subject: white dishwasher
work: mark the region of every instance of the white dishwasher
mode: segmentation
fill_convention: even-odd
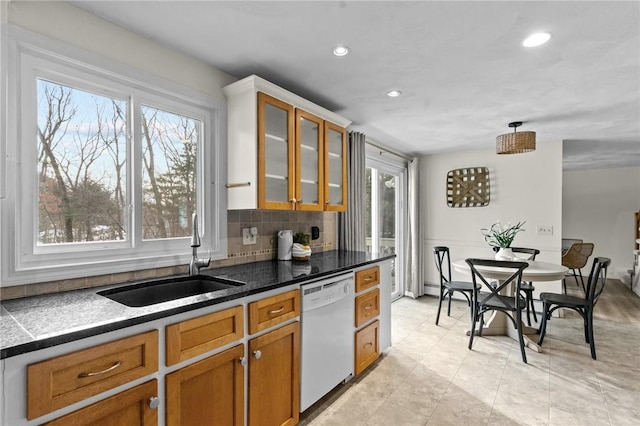
[[[302,309],[301,316],[302,337],[301,354],[300,411],[304,411],[340,383],[352,377],[354,361],[354,283],[353,274],[351,273],[307,284],[301,286]]]

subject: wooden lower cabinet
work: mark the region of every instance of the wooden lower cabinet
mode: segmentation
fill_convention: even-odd
[[[157,380],[154,379],[130,389],[49,422],[44,425],[49,426],[82,426],[86,425],[99,426],[150,426],[158,424],[157,407],[157,400],[151,400],[157,397]]]
[[[27,367],[27,419],[32,419],[119,386],[158,371],[158,330],[153,330],[148,332],[113,341],[32,364]]]
[[[358,375],[379,358],[379,321],[377,320],[355,333],[355,375]]]
[[[253,426],[269,426],[294,425],[298,423],[300,398],[299,393],[300,349],[300,325],[298,321],[276,329],[253,339],[249,341],[249,390],[248,425]]]
[[[245,345],[241,344],[166,375],[166,426],[200,426],[204,425],[227,426],[242,426],[244,422],[244,368],[243,364],[244,350]]]

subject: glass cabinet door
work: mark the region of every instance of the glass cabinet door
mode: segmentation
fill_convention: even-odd
[[[323,120],[316,116],[301,110],[296,109],[296,139],[297,143],[296,148],[296,196],[297,204],[296,208],[300,210],[312,210],[319,211],[323,210],[323,168],[322,164],[323,154]]]
[[[325,178],[325,205],[324,210],[333,211],[345,211],[347,207],[346,168],[346,145],[347,141],[345,129],[330,122],[325,122],[325,163],[324,170]]]
[[[295,208],[291,201],[295,196],[294,187],[295,183],[294,174],[294,115],[293,106],[260,92],[258,98],[258,207],[262,209],[278,209],[283,210]]]

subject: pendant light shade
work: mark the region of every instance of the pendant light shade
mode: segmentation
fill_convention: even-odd
[[[536,133],[532,131],[516,132],[516,128],[522,125],[522,122],[511,122],[508,126],[513,128],[515,132],[501,135],[496,138],[496,154],[514,154],[534,151],[536,147]]]

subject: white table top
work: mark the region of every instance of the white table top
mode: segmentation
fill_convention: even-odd
[[[566,267],[558,264],[538,261],[522,260],[530,265],[523,270],[522,280],[527,281],[554,281],[563,279],[568,270]],[[484,277],[495,279],[508,278],[513,272],[513,270],[506,270],[503,268],[478,266],[477,270],[483,273]],[[459,272],[470,272],[469,266],[464,259],[456,259],[451,262],[452,267]]]

